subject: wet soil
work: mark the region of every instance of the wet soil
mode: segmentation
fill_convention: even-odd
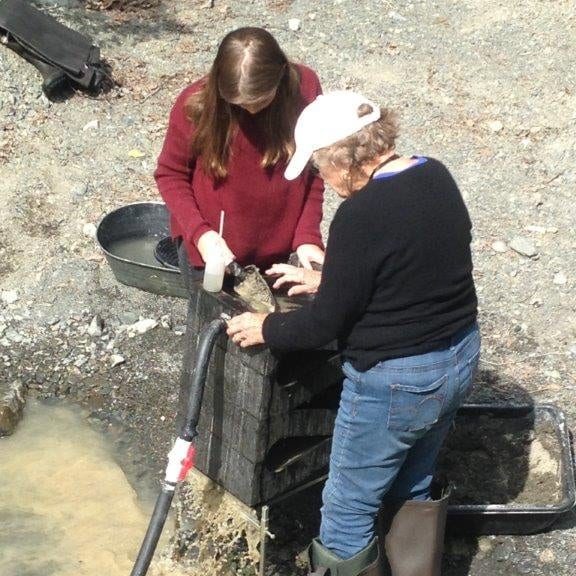
[[[455,428],[449,436],[439,458],[438,475],[455,485],[451,500],[451,504],[497,504],[534,506],[556,505],[562,500],[563,490],[561,473],[562,461],[561,446],[557,428],[547,413],[536,420],[533,413],[529,415],[503,418],[491,415],[461,416],[456,419]]]

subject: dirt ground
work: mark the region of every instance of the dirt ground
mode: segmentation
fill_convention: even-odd
[[[117,284],[93,238],[95,227],[106,212],[127,203],[158,198],[152,174],[162,142],[170,106],[182,87],[206,71],[225,32],[245,24],[269,28],[292,59],[306,63],[317,71],[325,89],[353,88],[399,111],[401,122],[400,152],[437,156],[452,170],[466,199],[474,225],[473,249],[484,347],[475,401],[554,403],[565,411],[569,426],[576,426],[576,260],[576,205],[574,201],[576,137],[576,6],[572,0],[449,0],[400,2],[393,0],[250,0],[182,0],[148,8],[140,1],[133,10],[89,10],[79,0],[44,0],[34,2],[67,24],[92,36],[110,65],[116,86],[95,98],[79,92],[63,102],[51,103],[43,96],[35,69],[9,51],[0,49],[0,382],[23,381],[35,397],[69,397],[99,414],[128,424],[140,435],[137,453],[158,474],[172,431],[183,342],[185,301],[156,296]],[[545,533],[529,536],[449,537],[444,572],[447,576],[512,575],[518,574],[572,576],[576,562],[576,517],[570,514]],[[296,549],[274,543],[269,574],[283,574]],[[338,204],[334,194],[326,192],[324,230]],[[158,325],[142,334],[134,325],[141,319],[152,319]]]

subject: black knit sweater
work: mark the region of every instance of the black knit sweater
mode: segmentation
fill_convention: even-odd
[[[477,309],[470,250],[471,224],[467,210],[455,181],[442,162],[429,158],[425,162],[388,177],[373,179],[360,191],[340,205],[331,224],[321,284],[314,300],[295,312],[269,314],[263,326],[264,339],[272,349],[287,350],[317,348],[337,338],[345,358],[358,370],[365,371],[381,360],[424,353],[439,347],[444,340],[475,320]]]

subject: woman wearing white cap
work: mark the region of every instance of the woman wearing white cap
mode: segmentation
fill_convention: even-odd
[[[228,334],[242,347],[263,343],[277,350],[315,348],[337,338],[343,353],[345,379],[334,431],[329,476],[324,489],[320,534],[310,547],[311,573],[348,576],[384,574],[374,526],[381,506],[380,543],[394,576],[439,576],[447,502],[446,493],[435,500],[431,492],[433,472],[438,453],[456,411],[470,390],[480,353],[480,337],[476,322],[477,308],[470,249],[471,222],[456,183],[442,162],[426,157],[400,157],[394,152],[397,127],[393,113],[352,92],[335,92],[320,96],[303,110],[295,129],[296,150],[284,176],[295,179],[311,159],[324,179],[345,201],[339,207],[331,225],[323,273],[276,265],[269,271],[280,275],[277,284],[293,282],[292,292],[317,292],[314,300],[300,309],[286,313],[238,315],[229,322]]]

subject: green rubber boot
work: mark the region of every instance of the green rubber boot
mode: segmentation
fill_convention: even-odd
[[[377,539],[374,539],[367,547],[351,558],[343,560],[321,545],[317,538],[312,541],[308,550],[309,566],[310,571],[308,576],[384,576],[381,565]]]
[[[447,487],[440,495],[438,499],[427,501],[418,501],[414,500],[392,503],[384,507],[379,516],[379,539],[382,544],[387,561],[383,561],[386,568],[386,573],[392,576],[440,576],[448,504],[451,488]]]

